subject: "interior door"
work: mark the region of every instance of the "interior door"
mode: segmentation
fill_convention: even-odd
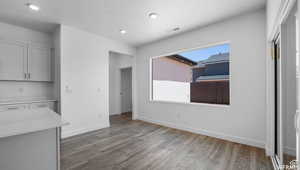
[[[278,164],[281,165],[283,162],[283,146],[282,127],[282,62],[281,58],[280,41],[280,36],[278,36],[278,37],[274,42],[274,65],[275,71],[274,69],[275,75],[274,79],[275,81],[275,120],[275,156]]]
[[[123,113],[127,112],[131,112],[132,110],[132,69],[130,68],[124,68],[126,69],[121,69],[121,112]]]
[[[47,47],[43,47],[34,45],[32,45],[29,47],[28,66],[28,71],[29,75],[28,79],[32,81],[52,81],[52,62],[51,49]]]
[[[27,45],[22,43],[9,41],[4,40],[0,40],[0,80],[24,80],[25,78],[25,74],[27,70]]]

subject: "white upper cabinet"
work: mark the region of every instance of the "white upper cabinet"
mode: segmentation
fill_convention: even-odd
[[[0,40],[0,80],[24,80],[25,78],[25,73],[27,72],[26,67],[27,69],[27,45],[22,43],[17,42],[13,42],[2,40]]]
[[[28,81],[49,81],[47,82],[53,81],[52,76],[52,60],[51,47],[45,45],[22,43],[10,41],[0,40],[0,80],[5,80]]]
[[[32,81],[52,81],[52,60],[51,49],[47,47],[45,47],[34,45],[30,45],[28,49],[29,50],[28,57],[28,76],[27,78]]]

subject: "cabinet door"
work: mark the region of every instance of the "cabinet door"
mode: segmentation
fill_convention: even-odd
[[[25,74],[27,71],[27,45],[22,43],[9,41],[4,40],[0,40],[0,80],[24,80],[25,78]]]
[[[51,48],[38,46],[32,45],[29,46],[28,65],[28,80],[33,81],[52,81],[52,61]]]

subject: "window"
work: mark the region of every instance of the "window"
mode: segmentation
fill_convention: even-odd
[[[229,105],[230,101],[230,74],[229,70],[230,62],[230,44],[223,44],[214,46],[187,51],[164,56],[151,58],[151,100],[156,101],[181,102],[184,103],[199,103],[222,104]]]

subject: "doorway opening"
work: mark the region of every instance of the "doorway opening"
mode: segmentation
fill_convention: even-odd
[[[132,120],[133,110],[133,74],[133,57],[128,55],[123,54],[114,52],[110,52],[109,55],[109,110],[110,120],[112,124],[114,120],[110,118],[114,117],[121,117]]]
[[[120,90],[121,104],[121,114],[127,118],[133,119],[132,118],[132,67],[127,67],[129,68],[122,68],[120,69],[121,77],[121,86]]]

